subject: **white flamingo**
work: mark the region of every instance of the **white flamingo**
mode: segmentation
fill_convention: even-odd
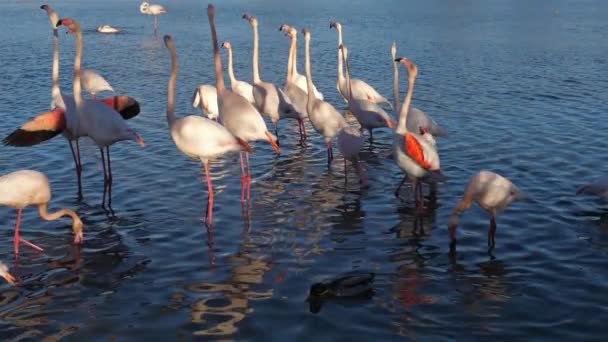
[[[291,39],[296,41],[296,45],[292,59],[293,66],[292,67],[293,81],[306,95],[308,91],[307,86],[306,76],[301,74],[297,70],[297,29],[288,25],[284,24],[279,27],[279,30],[286,33],[286,34],[290,33],[292,35]],[[314,89],[315,97],[320,100],[324,100],[324,97],[322,93],[318,91],[315,86]]]
[[[100,149],[104,173],[104,194],[103,201],[105,205],[106,188],[109,196],[108,205],[111,209],[112,175],[109,146],[119,141],[128,140],[132,140],[138,142],[142,147],[145,146],[143,139],[134,131],[130,129],[119,113],[112,108],[99,101],[93,100],[87,100],[82,97],[81,90],[81,63],[83,51],[82,34],[80,25],[75,19],[65,18],[57,21],[57,26],[62,25],[66,26],[70,32],[75,34],[76,42],[76,54],[74,62],[74,73],[73,82],[75,107],[71,109],[69,105],[66,112],[75,111],[75,114],[66,117],[77,117],[77,125],[71,125],[68,123],[67,127],[74,129],[78,132],[77,136],[87,135],[93,140]],[[104,156],[104,147],[106,150],[106,156]],[[106,157],[107,159],[107,169],[106,166]]]
[[[598,196],[608,201],[608,176],[604,176],[591,183],[586,184],[581,186],[577,189],[577,194],[589,194]]]
[[[195,90],[192,96],[192,108],[200,108],[205,115],[210,119],[217,121],[219,115],[219,111],[217,101],[217,92],[215,87],[211,85],[205,84],[201,84]]]
[[[407,122],[409,109],[411,102],[415,80],[418,72],[417,66],[406,58],[397,58],[397,61],[404,65],[408,73],[408,90],[403,104],[400,111],[398,122],[393,143],[393,147],[394,157],[397,164],[406,174],[395,192],[395,196],[399,197],[399,191],[405,180],[409,177],[412,182],[413,191],[417,209],[423,209],[422,189],[420,185],[420,179],[428,175],[433,174],[441,175],[440,170],[440,160],[435,145],[421,135],[414,132],[410,132],[407,127]]]
[[[343,116],[329,103],[325,101],[317,99],[314,95],[313,88],[313,83],[311,73],[310,46],[311,34],[309,30],[303,29],[302,32],[305,39],[305,65],[308,89],[308,96],[307,109],[310,121],[316,131],[324,136],[327,146],[328,167],[330,167],[333,156],[332,144],[333,138],[337,136],[341,129],[348,126]]]
[[[113,88],[105,78],[99,74],[96,70],[92,69],[83,69],[81,73],[81,83],[83,88],[91,94],[93,99],[97,99],[96,98],[97,93],[104,91],[114,92]]]
[[[0,276],[1,276],[11,285],[16,285],[16,281],[15,277],[10,274],[8,266],[4,264],[4,263],[0,261]]]
[[[48,178],[43,173],[32,170],[20,170],[0,177],[0,205],[11,207],[17,209],[17,217],[14,236],[14,251],[17,256],[19,253],[19,244],[23,243],[39,251],[43,251],[43,249],[20,237],[20,227],[22,210],[29,205],[37,205],[38,207],[40,216],[47,221],[54,220],[64,216],[70,216],[73,222],[72,227],[74,234],[74,243],[79,244],[83,243],[83,224],[80,218],[73,210],[67,209],[63,209],[53,213],[48,213],[48,204],[51,199],[51,190]]]
[[[488,236],[488,246],[494,246],[495,242],[496,222],[495,215],[505,209],[514,201],[526,198],[525,194],[519,189],[508,179],[500,175],[490,171],[480,171],[471,178],[467,186],[463,197],[454,208],[449,221],[449,230],[452,242],[455,243],[456,239],[456,231],[459,216],[465,211],[470,208],[471,204],[475,202],[490,214],[490,228]]]
[[[257,18],[245,13],[242,18],[248,20],[253,30],[253,94],[256,106],[259,111],[269,116],[275,128],[275,133],[278,141],[278,121],[287,118],[298,119],[299,115],[293,106],[288,96],[278,87],[274,84],[262,81],[259,72],[259,46],[258,23]]]
[[[233,61],[232,46],[230,42],[226,41],[221,46],[227,50],[228,58],[228,71],[230,82],[231,90],[247,99],[250,103],[255,104],[255,100],[253,96],[253,89],[252,85],[245,81],[240,80],[236,79],[234,72],[233,65]]]
[[[349,109],[360,124],[362,129],[367,129],[370,134],[370,140],[373,140],[373,129],[386,127],[394,129],[396,125],[395,121],[378,105],[375,103],[366,99],[357,99],[352,96],[352,80],[350,77],[350,71],[348,59],[348,50],[345,45],[340,45],[339,48],[342,49],[342,53],[346,67],[347,96]]]
[[[106,25],[99,26],[97,29],[97,32],[102,33],[110,33],[108,34],[114,33],[118,33],[123,32],[123,30],[106,24]]]
[[[225,85],[215,24],[215,9],[213,5],[209,5],[207,11],[209,23],[212,35],[212,39],[216,79],[216,85],[218,100],[219,117],[220,121],[235,137],[248,142],[262,140],[268,140],[276,152],[279,153],[280,149],[277,143],[277,137],[273,136],[267,129],[265,122],[258,110],[245,98],[227,89]],[[251,172],[249,162],[249,154],[245,151],[246,162],[246,166],[243,161],[243,153],[240,154],[242,177],[242,182],[247,184],[247,200],[250,196]],[[241,201],[245,199],[245,194],[242,193]],[[255,66],[253,70],[258,70]]]
[[[286,36],[292,39],[288,57],[286,79],[284,87],[284,91],[288,96],[292,102],[294,108],[298,114],[298,119],[300,137],[300,141],[303,142],[307,137],[306,129],[304,121],[308,118],[307,111],[307,103],[308,99],[307,92],[303,91],[295,82],[295,56],[297,53],[297,30],[293,27],[284,27],[288,25],[284,25],[279,29],[282,31],[286,31]],[[307,81],[305,77],[303,81]]]
[[[167,13],[167,11],[163,6],[156,4],[150,4],[147,2],[142,2],[140,5],[140,12],[143,14],[149,15],[153,15],[154,17],[154,31],[155,35],[157,34],[158,26],[158,16],[162,14]]]
[[[365,82],[359,79],[352,79],[352,97],[356,99],[366,99],[378,104],[383,103],[387,103],[392,108],[390,101],[377,92],[374,88]],[[348,92],[346,80],[343,73],[343,61],[342,50],[338,49],[338,77],[336,87],[341,96],[343,97],[345,102],[348,102]],[[340,23],[336,21],[332,21],[330,24],[330,28],[335,28],[338,32],[338,46],[343,45],[342,32],[342,27]]]
[[[211,227],[213,223],[213,208],[214,196],[210,171],[209,170],[209,161],[229,152],[244,150],[251,152],[251,147],[244,141],[234,136],[223,126],[216,122],[209,119],[194,115],[186,116],[178,119],[175,114],[174,107],[174,92],[178,69],[178,64],[176,50],[171,36],[167,35],[164,38],[165,45],[170,50],[172,65],[171,74],[168,86],[167,109],[166,115],[172,138],[177,148],[183,153],[191,158],[198,159],[203,163],[208,187],[208,202],[205,222]]]

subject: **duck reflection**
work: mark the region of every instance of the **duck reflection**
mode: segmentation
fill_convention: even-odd
[[[306,300],[309,304],[309,309],[311,313],[318,313],[325,302],[330,301],[334,301],[341,304],[355,304],[359,301],[372,298],[375,293],[373,286],[373,282],[375,277],[375,273],[353,273],[330,281],[317,283],[311,285],[309,295]]]

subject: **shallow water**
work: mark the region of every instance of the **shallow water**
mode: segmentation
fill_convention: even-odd
[[[599,200],[575,195],[576,186],[604,175],[608,90],[606,2],[592,1],[517,2],[513,3],[368,1],[265,1],[260,4],[234,0],[217,3],[219,39],[232,41],[238,79],[251,80],[251,28],[240,16],[246,11],[259,17],[262,78],[283,85],[289,41],[276,29],[283,23],[312,29],[313,79],[328,100],[342,110],[346,106],[335,90],[337,33],[329,28],[330,19],[341,20],[354,74],[368,82],[392,99],[391,42],[397,41],[399,54],[409,57],[420,67],[413,104],[426,111],[451,133],[439,140],[442,168],[448,180],[439,186],[438,200],[416,219],[412,202],[399,202],[392,193],[403,175],[390,157],[392,136],[388,130],[376,132],[373,145],[366,144],[361,158],[371,186],[363,190],[352,177],[345,187],[342,159],[337,151],[331,170],[327,170],[323,140],[309,127],[309,147],[299,147],[295,122],[281,121],[281,155],[275,155],[268,144],[258,142],[252,155],[253,179],[250,205],[242,207],[238,155],[229,155],[212,163],[216,199],[213,235],[202,225],[207,195],[199,164],[178,152],[169,136],[164,112],[170,59],[160,36],[168,33],[174,36],[181,67],[177,85],[178,113],[197,113],[188,102],[196,84],[214,82],[210,36],[205,10],[207,3],[191,0],[165,2],[170,14],[161,16],[159,36],[154,38],[152,17],[139,14],[137,1],[69,1],[52,4],[61,16],[79,19],[85,31],[85,66],[99,69],[119,93],[137,97],[143,112],[128,123],[147,140],[145,149],[127,141],[112,146],[114,177],[113,218],[101,208],[102,179],[100,158],[92,141],[83,142],[85,201],[77,201],[73,162],[62,136],[32,148],[1,147],[0,174],[28,167],[48,174],[55,194],[50,208],[74,207],[86,223],[84,247],[74,247],[68,221],[43,222],[32,207],[24,212],[23,236],[47,249],[41,254],[24,247],[17,265],[11,249],[15,210],[0,207],[0,257],[23,282],[21,287],[0,286],[0,339],[128,340],[137,338],[266,340],[407,339],[501,338],[592,339],[606,334],[608,271],[608,207]],[[48,18],[35,1],[5,1],[0,4],[3,20],[0,83],[0,135],[4,136],[49,106],[52,41]],[[488,216],[476,206],[462,217],[456,254],[449,254],[447,220],[469,177],[480,169],[492,169],[512,179],[532,200],[515,203],[498,218],[497,247],[490,253],[486,250]],[[353,271],[376,272],[373,299],[344,303],[326,302],[318,314],[310,313],[305,300],[310,284]],[[74,37],[61,34],[62,87],[70,94]],[[93,30],[104,23],[125,29],[122,35],[101,35]],[[303,49],[299,50],[299,71],[303,73]]]

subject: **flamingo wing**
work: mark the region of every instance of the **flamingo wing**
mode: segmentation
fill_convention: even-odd
[[[425,160],[424,152],[423,148],[417,138],[413,134],[406,133],[405,138],[405,150],[407,155],[415,161],[422,167],[428,170],[431,166],[428,161]]]
[[[22,147],[35,145],[52,138],[61,133],[66,126],[66,122],[64,114],[64,110],[60,108],[57,108],[52,111],[43,113],[37,116],[33,119],[14,131],[2,140],[5,145],[17,146]]]
[[[126,120],[130,119],[136,116],[140,113],[140,106],[137,100],[132,97],[128,96],[113,96],[102,100],[105,104],[111,107],[118,112]]]

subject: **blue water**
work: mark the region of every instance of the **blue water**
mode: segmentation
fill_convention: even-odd
[[[413,202],[401,202],[392,195],[403,174],[391,158],[392,133],[386,130],[375,132],[372,146],[368,142],[360,155],[371,186],[364,190],[354,181],[345,185],[340,153],[327,171],[324,141],[309,125],[309,147],[299,147],[295,122],[281,121],[281,155],[275,155],[267,143],[256,143],[252,158],[253,178],[251,204],[242,208],[238,155],[230,155],[211,163],[216,197],[213,235],[202,225],[207,195],[199,164],[177,151],[168,132],[165,111],[170,60],[161,35],[173,35],[181,66],[177,86],[177,114],[199,113],[190,106],[190,94],[199,83],[214,83],[210,34],[205,10],[208,3],[194,0],[164,1],[169,13],[160,17],[158,38],[153,35],[153,17],[139,14],[139,1],[68,1],[51,3],[61,16],[79,19],[84,29],[84,65],[99,70],[120,94],[128,94],[140,100],[141,114],[128,122],[147,142],[145,149],[129,141],[112,146],[115,218],[101,208],[103,181],[99,153],[92,141],[82,141],[85,200],[77,201],[74,167],[66,142],[61,136],[32,148],[1,147],[0,175],[28,167],[47,173],[53,188],[52,208],[75,208],[86,224],[84,247],[73,246],[69,220],[42,221],[33,207],[25,211],[22,235],[45,249],[43,254],[24,247],[17,264],[11,249],[15,210],[0,207],[0,257],[23,282],[19,287],[0,284],[0,339],[37,340],[224,339],[247,340],[428,340],[510,338],[587,340],[605,337],[608,311],[608,206],[597,199],[575,195],[576,187],[604,174],[608,106],[607,3],[598,1],[506,2],[448,1],[225,1],[216,4],[219,37],[233,44],[237,78],[251,81],[251,27],[241,17],[245,11],[259,18],[261,78],[283,85],[289,42],[277,29],[283,23],[312,30],[313,79],[327,100],[342,110],[346,107],[336,91],[337,33],[329,28],[330,19],[342,22],[354,76],[365,80],[392,99],[391,43],[397,42],[399,55],[408,57],[420,67],[413,103],[434,117],[451,135],[439,140],[442,170],[449,179],[438,187],[437,201],[416,218]],[[52,49],[51,28],[39,1],[8,1],[1,2],[0,131],[2,138],[34,116],[49,109]],[[457,251],[450,255],[447,220],[469,177],[482,168],[500,172],[531,196],[531,200],[516,203],[499,216],[495,250],[488,254],[486,240],[489,221],[486,213],[476,206],[461,218]],[[344,303],[326,302],[318,314],[310,313],[305,299],[311,284],[353,271],[376,272],[373,299]],[[71,94],[71,72],[75,40],[61,29],[61,78],[64,91]],[[94,30],[105,23],[125,29],[122,35],[101,35]],[[303,73],[304,53],[299,49],[299,71]]]

